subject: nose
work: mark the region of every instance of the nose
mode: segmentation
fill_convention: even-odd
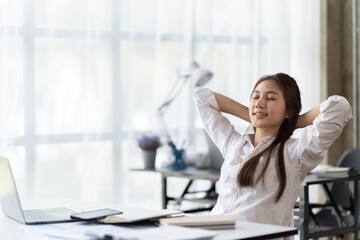
[[[266,104],[265,101],[266,100],[262,97],[260,97],[258,101],[256,103],[256,107],[259,108],[264,108]]]

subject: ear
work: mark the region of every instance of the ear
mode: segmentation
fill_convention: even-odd
[[[287,119],[289,119],[291,116],[287,111],[285,117]]]

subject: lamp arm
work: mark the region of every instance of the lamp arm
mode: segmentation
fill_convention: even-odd
[[[170,91],[166,97],[165,100],[162,105],[158,108],[158,112],[162,114],[164,113],[166,108],[174,101],[187,81],[188,80],[188,76],[184,76],[186,77],[182,77],[175,83]]]
[[[183,76],[180,76],[180,79],[175,83],[170,91],[166,97],[164,103],[158,107],[157,116],[159,120],[160,125],[160,129],[162,133],[162,135],[166,135],[167,143],[171,145],[175,145],[174,144],[171,138],[170,134],[163,116],[169,106],[176,98],[179,94],[182,89],[189,78],[188,74]]]
[[[168,129],[166,124],[162,113],[160,112],[158,112],[157,116],[160,124],[160,128],[161,134],[162,135],[166,137],[166,143],[171,145],[172,143],[173,145],[173,140],[172,140]]]

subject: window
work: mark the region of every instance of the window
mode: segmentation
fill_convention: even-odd
[[[134,140],[144,131],[157,131],[156,110],[177,80],[176,69],[185,67],[193,60],[214,72],[214,78],[209,86],[244,103],[248,102],[249,93],[255,81],[263,74],[278,71],[296,73],[301,79],[306,74],[314,74],[305,80],[314,83],[318,73],[316,65],[299,60],[293,49],[303,47],[293,44],[294,34],[304,34],[304,30],[294,33],[291,26],[297,22],[291,11],[303,11],[309,13],[314,20],[309,28],[315,29],[314,42],[309,55],[317,59],[318,1],[291,4],[281,0],[271,4],[265,0],[111,0],[66,0],[62,1],[50,0],[0,0],[0,97],[0,130],[1,154],[10,158],[23,198],[42,198],[59,196],[92,200],[114,201],[118,203],[144,204],[144,200],[134,188],[148,189],[144,193],[149,206],[160,207],[160,188],[157,176],[145,176],[129,172],[129,167],[141,167],[141,153]],[[190,84],[182,92],[166,113],[165,119],[175,139],[180,135],[196,138],[194,129],[202,128],[192,105]],[[170,157],[167,149],[161,148],[157,160],[159,165]],[[316,98],[319,94],[316,87],[302,94]],[[189,151],[207,151],[200,143],[200,146],[190,145]],[[280,27],[272,26],[276,21],[285,23]],[[301,71],[296,71],[295,63],[301,66]],[[307,87],[308,82],[300,82],[301,86]],[[244,123],[234,121],[242,128]],[[282,41],[279,48],[279,37]]]

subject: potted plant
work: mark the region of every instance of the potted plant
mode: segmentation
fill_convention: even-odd
[[[156,152],[157,148],[161,146],[161,144],[160,137],[156,135],[147,135],[145,134],[141,136],[142,137],[137,139],[138,145],[143,151],[142,151],[144,163],[144,168],[149,169],[153,169],[155,168],[155,164]]]

